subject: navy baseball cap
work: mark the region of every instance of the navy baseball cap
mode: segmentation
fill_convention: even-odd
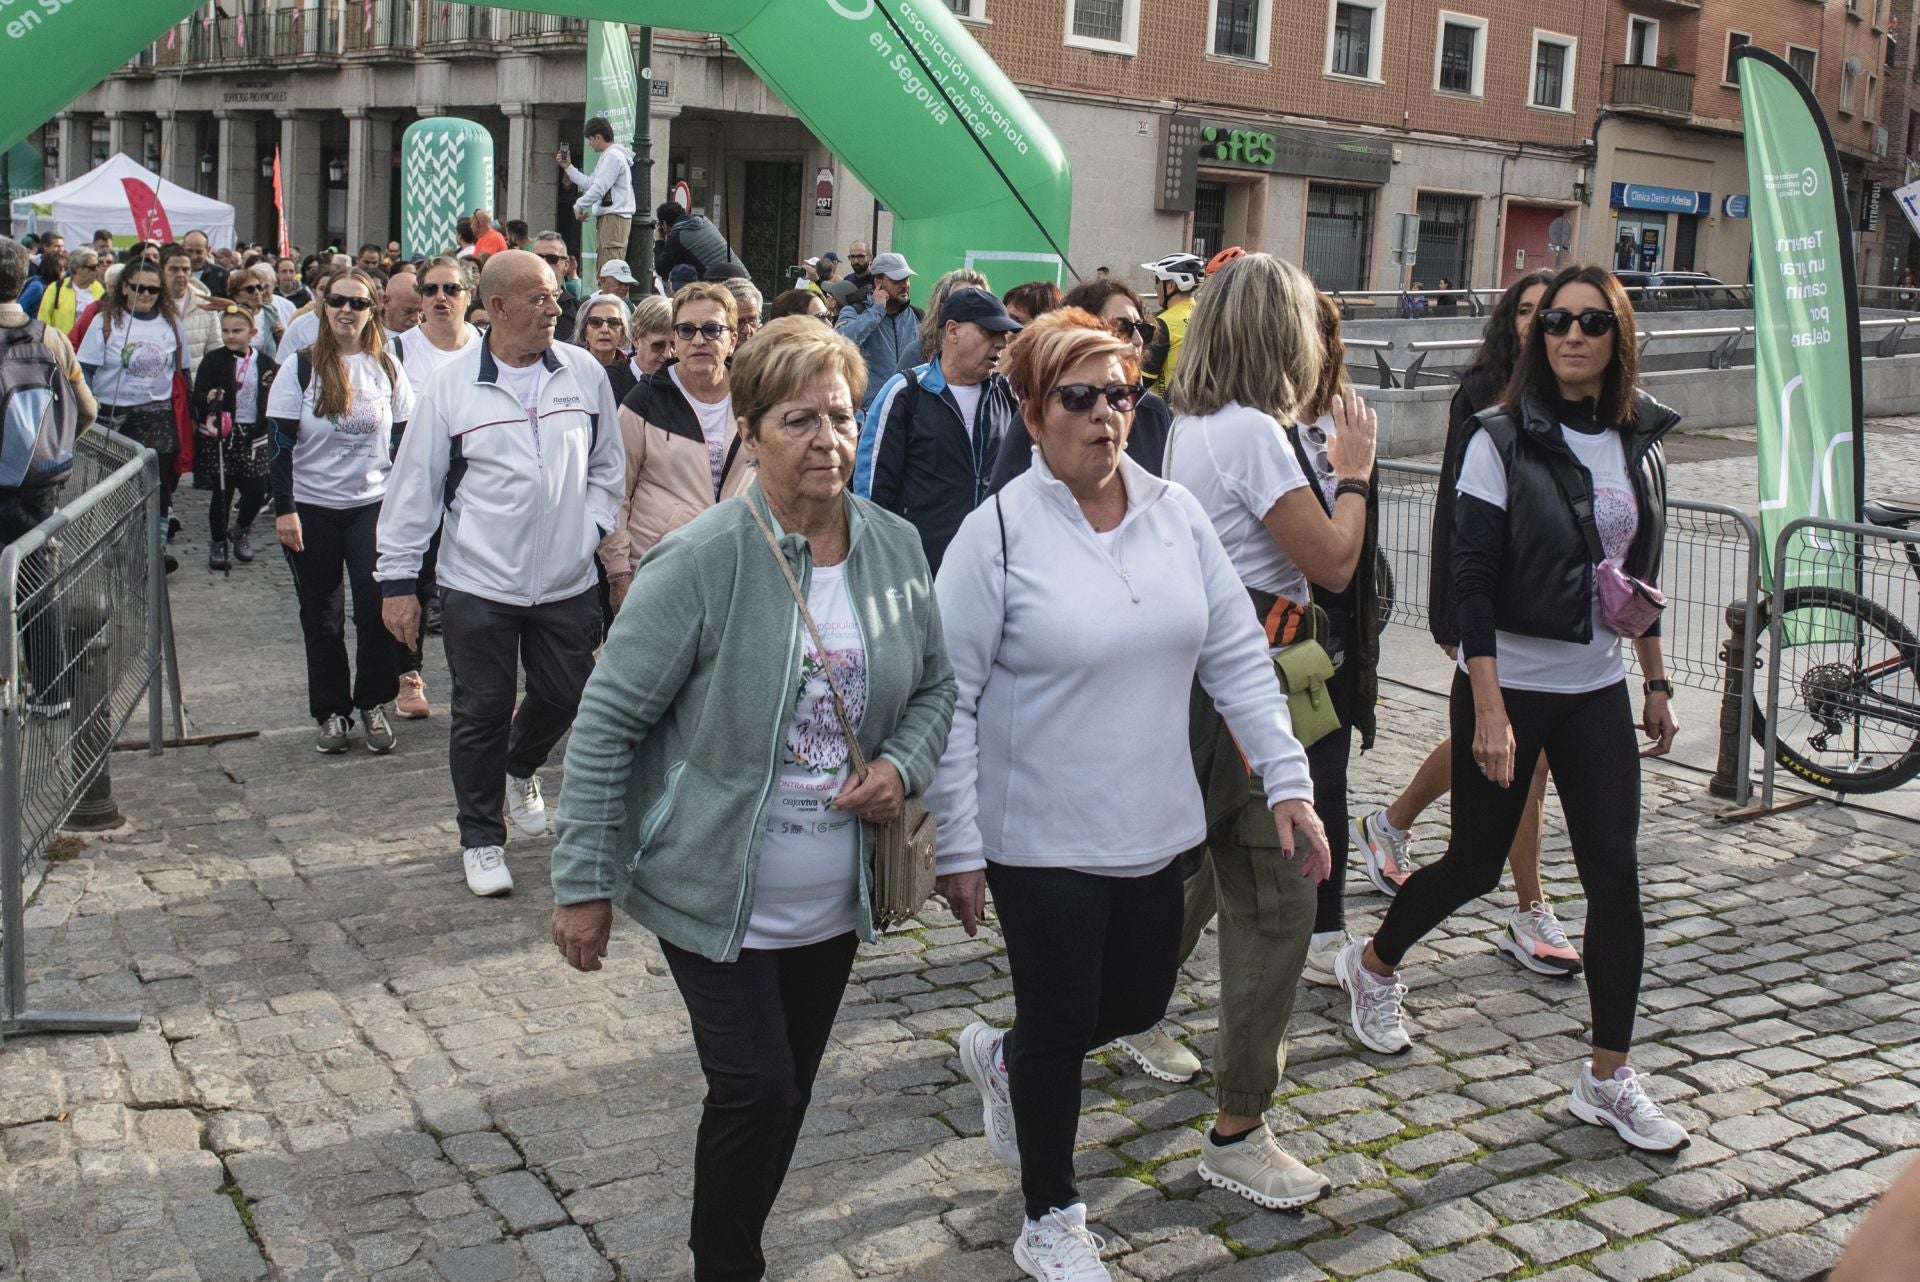
[[[968,287],[954,290],[944,305],[940,319],[942,324],[952,321],[973,323],[990,332],[1013,333],[1021,330],[1022,326],[1009,315],[1001,301],[987,290],[976,287]]]

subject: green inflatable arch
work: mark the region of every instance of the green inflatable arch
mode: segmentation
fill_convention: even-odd
[[[524,0],[506,7],[601,20],[722,34],[742,59],[896,216],[893,245],[926,275],[972,263],[999,280],[1064,279],[1071,201],[1070,164],[1052,131],[940,0]],[[0,0],[0,82],[12,86],[0,108],[0,151],[15,143],[202,5],[182,0]]]

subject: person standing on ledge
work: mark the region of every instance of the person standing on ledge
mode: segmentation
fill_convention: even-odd
[[[626,261],[633,216],[637,208],[631,172],[634,156],[630,148],[615,140],[613,128],[605,117],[597,116],[586,122],[586,143],[599,156],[591,178],[572,164],[564,151],[555,157],[557,164],[582,193],[573,206],[577,220],[595,216],[599,261],[602,271],[612,261]]]

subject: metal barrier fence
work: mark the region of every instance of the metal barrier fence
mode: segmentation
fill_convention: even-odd
[[[1660,586],[1669,601],[1661,621],[1662,647],[1668,678],[1678,684],[1740,700],[1739,759],[1732,766],[1732,796],[1742,806],[1749,800],[1753,715],[1751,687],[1758,628],[1760,535],[1745,513],[1723,504],[1670,497]],[[1388,621],[1425,630],[1429,620],[1432,522],[1440,468],[1431,464],[1382,461],[1379,466],[1379,545],[1387,557],[1394,587]],[[1739,653],[1729,657],[1725,646],[1736,643]]]
[[[95,429],[80,436],[75,469],[63,492],[72,496],[51,517],[0,552],[0,591],[6,618],[0,629],[0,925],[5,929],[0,954],[0,1036],[31,1031],[116,1031],[135,1027],[138,1016],[27,1010],[24,918],[29,881],[51,839],[104,768],[116,739],[144,698],[147,702],[151,751],[158,754],[162,740],[162,681],[167,628],[158,456],[127,439]]]
[[[1895,788],[1920,774],[1920,610],[1920,530],[1802,518],[1785,526],[1774,547],[1775,593],[1767,604],[1768,669],[1762,809],[1773,807],[1776,768],[1783,765],[1802,782],[1838,793],[1873,793]]]

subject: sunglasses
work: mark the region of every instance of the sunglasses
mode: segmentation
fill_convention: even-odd
[[[1334,475],[1328,447],[1330,437],[1325,429],[1315,424],[1307,424],[1302,427],[1302,434],[1313,452],[1311,460],[1317,476],[1324,478]]]
[[[262,291],[264,287],[258,284],[249,284],[238,287],[235,291],[236,294],[257,293]]]
[[[1618,319],[1612,310],[1589,309],[1576,313],[1564,308],[1550,308],[1536,312],[1535,321],[1548,336],[1558,337],[1566,335],[1576,322],[1584,334],[1590,337],[1600,337],[1614,330]]]
[[[373,305],[372,299],[366,297],[329,294],[325,300],[326,306],[332,309],[349,308],[356,313],[368,311]]]
[[[1054,387],[1050,393],[1059,396],[1062,407],[1070,413],[1083,414],[1091,411],[1103,395],[1114,412],[1127,413],[1133,410],[1143,390],[1138,386],[1131,384],[1111,384],[1104,387],[1085,383],[1075,383]]]
[[[1148,342],[1153,338],[1156,326],[1151,322],[1128,320],[1124,318],[1117,318],[1109,322],[1110,329],[1119,337],[1129,340],[1137,340],[1142,343]]]
[[[610,328],[618,330],[622,325],[618,317],[596,317],[588,317],[582,322],[583,328],[588,329]]]
[[[432,283],[417,286],[418,292],[425,298],[437,297],[443,293],[450,298],[455,297],[465,292],[466,288],[462,283]]]
[[[682,341],[691,342],[697,336],[703,337],[708,343],[716,343],[724,335],[732,332],[731,327],[715,322],[709,322],[698,326],[688,323],[681,323],[673,326],[673,334]]]
[[[563,254],[559,255],[551,254],[537,254],[539,258],[550,266],[557,266],[568,261],[568,256]]]
[[[131,295],[148,296],[158,296],[161,292],[160,287],[135,284],[130,284],[127,288],[126,292]]]
[[[646,344],[647,351],[658,354],[666,352],[670,346],[671,340],[667,339],[649,340]]]

